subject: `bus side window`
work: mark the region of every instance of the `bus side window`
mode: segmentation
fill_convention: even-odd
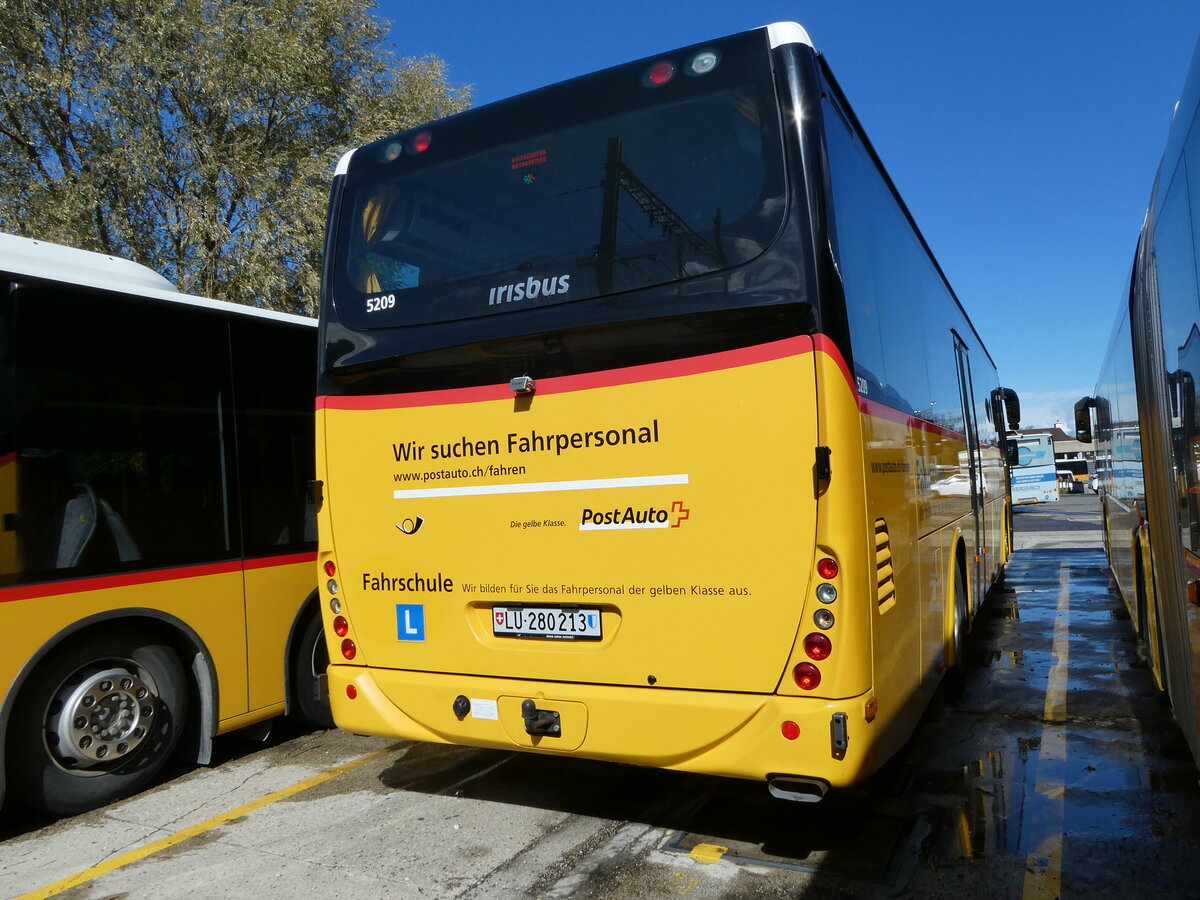
[[[226,558],[240,552],[236,500],[231,490],[233,430],[228,355],[218,351],[227,345],[226,327],[199,311],[184,318],[191,342],[165,341],[159,337],[181,328],[179,313],[162,319],[152,310],[138,309],[140,328],[128,329],[121,298],[27,287],[18,291],[14,410],[21,440],[14,463],[21,559],[7,563],[15,580],[52,578],[64,567],[80,575],[103,574],[141,562],[162,567]],[[69,330],[55,325],[63,320],[74,324]]]

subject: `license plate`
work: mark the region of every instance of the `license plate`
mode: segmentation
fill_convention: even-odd
[[[543,638],[566,640],[598,640],[602,638],[600,609],[596,608],[562,607],[522,607],[498,606],[493,608],[493,634],[500,637]]]

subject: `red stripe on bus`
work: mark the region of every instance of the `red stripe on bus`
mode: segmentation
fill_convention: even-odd
[[[744,348],[682,359],[582,374],[541,379],[536,384],[536,395],[546,395],[639,383],[724,370],[805,354],[813,351],[813,339],[809,336],[799,336]],[[421,407],[512,399],[513,394],[506,385],[487,385],[467,388],[369,396],[319,396],[316,401],[317,409],[371,410]]]
[[[303,563],[314,563],[317,558],[317,553],[310,551],[280,556],[248,559],[244,560],[244,570],[254,570],[266,568],[272,568],[287,565]]]
[[[917,430],[954,439],[966,443],[966,436],[959,432],[934,424],[881,403],[862,397],[858,397],[859,407],[863,414],[904,425],[911,429]]]
[[[856,382],[840,349],[830,338],[822,334],[815,334],[813,338],[815,349],[829,357],[838,367],[853,393],[857,394]]]
[[[823,353],[835,363],[853,394],[857,397],[859,409],[863,414],[903,424],[911,428],[964,441],[965,435],[931,423],[878,402],[858,396],[856,381],[839,347],[826,335],[820,333],[810,336],[800,336],[733,350],[682,359],[584,374],[543,379],[537,382],[536,394],[546,395],[638,383],[724,370],[815,352]],[[466,388],[421,392],[364,396],[319,396],[316,400],[316,409],[369,410],[410,408],[512,399],[513,394],[506,385],[485,385]]]
[[[0,588],[0,603],[43,597],[165,582],[296,564],[316,562],[316,554],[311,552],[273,557],[235,560],[192,566],[91,577]]]
[[[913,429],[956,439],[965,442],[966,438],[963,434],[926,421],[908,413],[858,395],[857,383],[840,350],[834,342],[824,335],[819,334],[814,336],[814,344],[817,351],[825,353],[837,365],[851,390],[856,395],[860,412],[865,415],[898,423]]]

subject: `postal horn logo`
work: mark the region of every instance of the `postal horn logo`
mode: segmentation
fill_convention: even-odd
[[[652,506],[638,507],[631,506],[606,509],[585,508],[581,511],[579,530],[586,531],[680,528],[682,522],[690,518],[690,509],[684,506],[683,501],[677,500],[671,503],[670,508]]]
[[[396,529],[407,535],[413,535],[417,533],[423,525],[424,521],[423,517],[419,516],[407,517],[400,523],[395,525]]]

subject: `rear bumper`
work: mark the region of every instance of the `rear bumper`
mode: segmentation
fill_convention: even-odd
[[[881,763],[872,752],[878,726],[865,718],[864,707],[869,695],[840,700],[636,687],[554,683],[331,665],[328,670],[331,704],[336,724],[346,731],[431,742],[571,755],[638,765],[757,780],[776,775],[791,775],[822,780],[835,787],[861,782]],[[557,713],[558,735],[529,735],[521,705],[532,698],[538,710]],[[834,717],[844,714],[844,750],[839,750]],[[799,725],[799,736],[791,741],[782,733],[785,720]],[[356,699],[347,697],[351,685]]]

